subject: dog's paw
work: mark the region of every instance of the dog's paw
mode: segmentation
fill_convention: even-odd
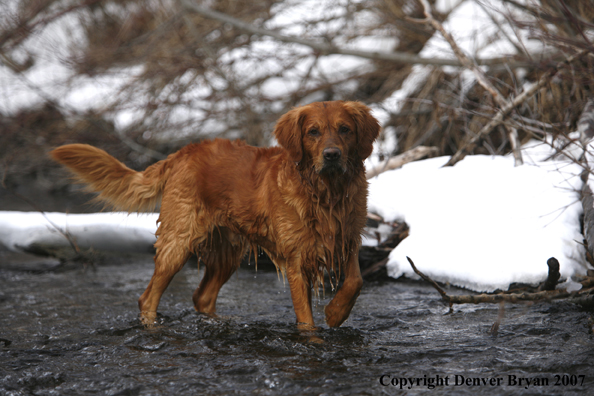
[[[140,322],[147,328],[151,328],[157,325],[157,312],[153,311],[141,311],[139,315]]]

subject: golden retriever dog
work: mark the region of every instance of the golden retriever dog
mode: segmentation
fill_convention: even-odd
[[[312,288],[317,291],[325,271],[336,273],[336,280],[344,278],[342,285],[325,309],[327,326],[338,327],[347,319],[362,287],[358,258],[362,230],[366,222],[368,189],[363,162],[371,153],[380,128],[370,109],[361,103],[348,101],[315,102],[291,110],[279,119],[273,133],[281,147],[261,148],[249,146],[242,142],[217,139],[189,145],[140,172],[134,171],[100,149],[84,144],[65,145],[52,150],[51,156],[72,171],[80,181],[99,193],[98,198],[118,209],[130,212],[154,210],[160,199],[161,204],[158,222],[154,275],[138,302],[143,323],[154,323],[161,296],[174,276],[194,252],[205,266],[204,276],[193,294],[195,311],[213,315],[219,290],[235,271],[248,251],[259,248],[266,252],[288,281],[299,328],[314,328],[311,304]]]

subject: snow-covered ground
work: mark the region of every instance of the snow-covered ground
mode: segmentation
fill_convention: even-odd
[[[542,142],[524,150],[525,165],[516,168],[511,157],[469,156],[453,167],[441,168],[448,158],[440,157],[407,164],[403,168],[383,173],[370,180],[369,209],[388,221],[403,220],[410,226],[410,236],[392,251],[388,264],[389,276],[416,277],[406,259],[410,257],[420,270],[436,280],[478,291],[505,289],[513,282],[536,283],[545,280],[548,270],[546,260],[553,256],[560,262],[562,279],[586,273],[587,267],[580,228],[581,203],[579,199],[581,167],[565,159],[542,161],[553,152]],[[148,251],[155,240],[157,214],[100,213],[79,215],[48,212],[47,219],[40,213],[0,212],[0,243],[13,250],[35,243],[68,246],[66,239],[50,224],[48,220],[74,236],[81,247],[125,251]]]

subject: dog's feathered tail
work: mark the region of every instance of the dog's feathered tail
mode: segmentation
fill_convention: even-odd
[[[87,185],[91,190],[99,193],[97,200],[104,201],[116,209],[130,212],[145,211],[153,211],[160,200],[162,192],[169,172],[168,160],[164,160],[154,164],[141,173],[129,168],[103,150],[84,144],[71,144],[58,147],[49,153],[53,159],[70,169],[76,176],[77,180]]]

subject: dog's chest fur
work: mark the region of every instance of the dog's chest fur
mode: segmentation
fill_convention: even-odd
[[[278,185],[285,204],[290,209],[280,211],[272,214],[271,223],[275,236],[276,254],[286,258],[293,256],[299,256],[302,262],[316,272],[324,268],[333,270],[342,265],[351,251],[356,251],[360,243],[360,232],[363,226],[359,220],[361,213],[366,213],[366,200],[367,190],[359,188],[357,183],[345,183],[338,193],[326,187],[322,180],[313,180],[317,185],[313,186],[308,180],[279,172],[278,179]]]

